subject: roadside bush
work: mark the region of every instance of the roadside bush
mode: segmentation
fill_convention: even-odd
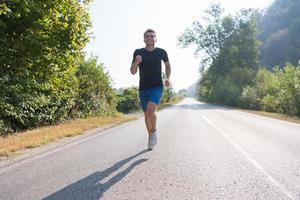
[[[134,87],[132,87],[124,90],[122,93],[117,96],[117,111],[124,113],[128,113],[136,111],[140,109],[140,102],[138,94],[138,88]]]

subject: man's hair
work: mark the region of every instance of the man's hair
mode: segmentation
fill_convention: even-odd
[[[155,30],[151,29],[147,29],[144,33],[144,38],[146,34],[147,33],[155,33],[156,34]]]

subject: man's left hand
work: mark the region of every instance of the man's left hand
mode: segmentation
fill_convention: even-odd
[[[168,88],[171,86],[171,83],[169,79],[165,79],[164,84],[165,82],[165,87]]]

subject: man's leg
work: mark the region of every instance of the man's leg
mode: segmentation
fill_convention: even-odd
[[[149,101],[147,105],[146,115],[148,120],[149,118],[149,122],[147,123],[150,123],[148,131],[149,133],[150,134],[156,131],[156,122],[157,118],[156,113],[155,113],[158,106],[156,103]],[[147,127],[148,129],[148,126]]]
[[[149,101],[147,105],[146,115],[149,120],[150,124],[148,134],[149,132],[148,149],[151,150],[152,150],[154,146],[157,142],[157,132],[155,131],[156,127],[156,115],[155,113],[157,106],[158,105],[153,102]]]
[[[150,134],[153,128],[152,129],[152,124],[150,120],[150,117],[148,117],[148,113],[146,110],[144,113],[145,119],[145,123],[147,128],[148,134]]]
[[[146,103],[145,102],[148,104],[142,104],[144,105],[143,109],[145,113],[145,120],[149,136],[148,145],[148,149],[151,150],[153,149],[154,145],[156,145],[157,141],[156,121],[156,113],[155,113],[157,108],[162,94],[163,88],[154,88],[148,91],[147,100],[142,102]]]
[[[151,133],[157,132],[156,131],[156,122],[157,120],[156,111],[160,102],[161,97],[163,92],[163,87],[155,87],[157,88],[153,88],[149,94],[149,100],[147,104],[147,114],[150,119],[151,123]]]
[[[142,91],[139,91],[139,95],[142,108],[144,112],[145,122],[148,134],[152,131],[152,124],[148,115],[147,109],[148,99],[148,91],[146,90]]]

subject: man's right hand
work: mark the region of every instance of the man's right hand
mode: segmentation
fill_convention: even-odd
[[[135,57],[135,59],[131,66],[130,70],[133,75],[137,72],[138,65],[142,62],[142,56],[138,55]]]
[[[142,57],[139,55],[138,54],[135,58],[135,64],[138,65],[142,62]]]

